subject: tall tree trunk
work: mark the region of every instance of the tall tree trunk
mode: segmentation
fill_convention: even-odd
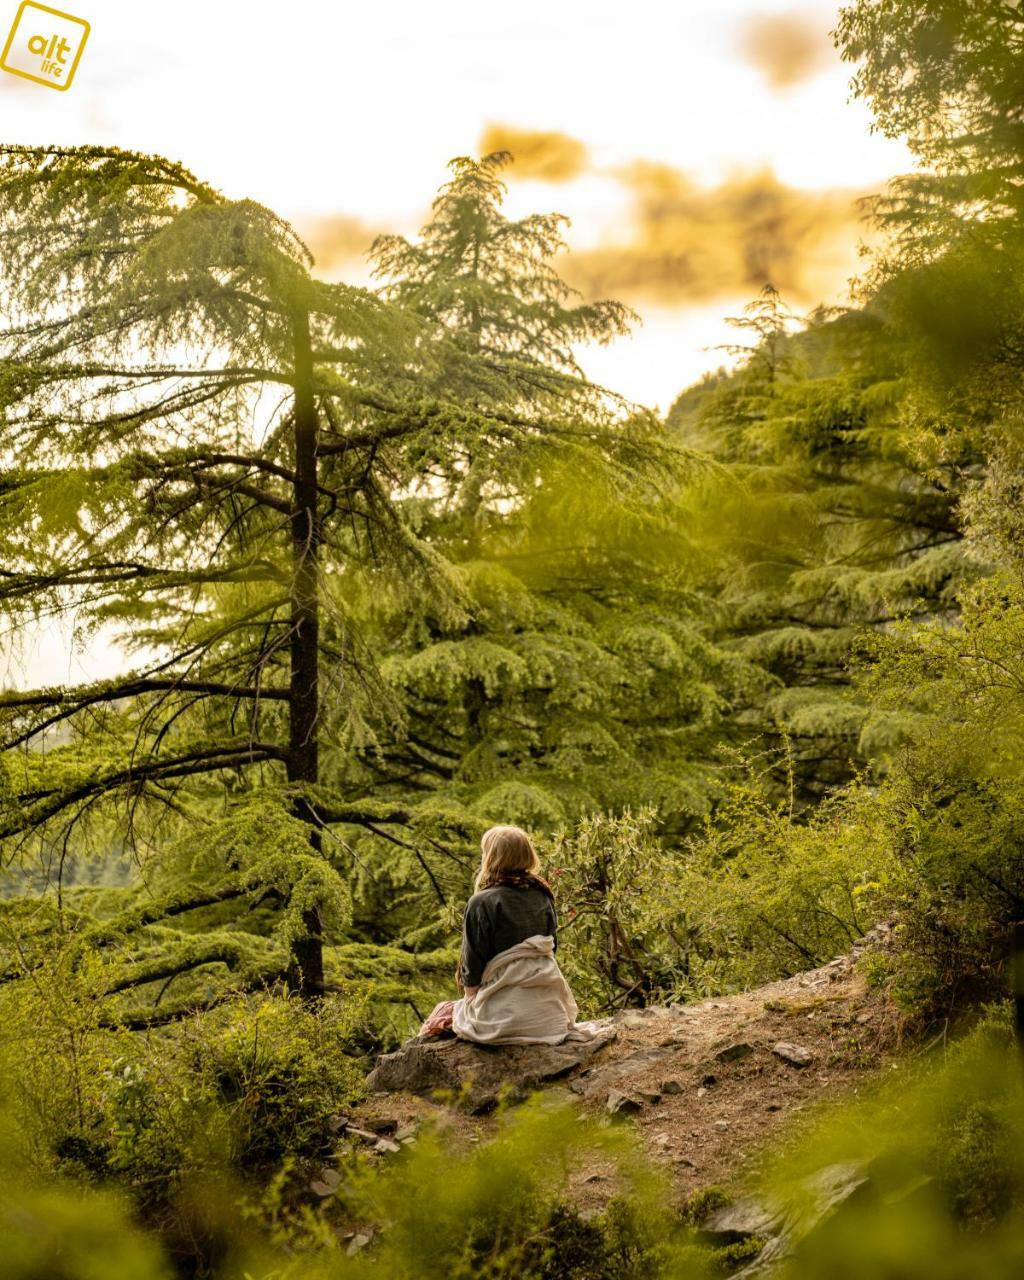
[[[313,389],[313,375],[308,311],[297,311],[293,322],[295,385],[294,416],[295,465],[294,506],[291,522],[293,567],[290,655],[289,745],[287,771],[289,782],[318,782],[319,695],[318,690],[319,637],[318,556],[320,534],[317,509],[317,413]],[[317,996],[323,992],[322,920],[318,909],[303,913],[303,933],[293,941],[289,984],[305,996]],[[299,802],[298,813],[311,823],[310,842],[319,851],[321,839],[308,804]]]

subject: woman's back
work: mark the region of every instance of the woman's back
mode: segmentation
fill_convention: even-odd
[[[557,921],[554,906],[549,892],[532,878],[524,883],[501,883],[480,890],[470,898],[465,911],[460,967],[462,983],[468,987],[479,986],[485,966],[493,957],[533,936],[544,935],[556,938]]]

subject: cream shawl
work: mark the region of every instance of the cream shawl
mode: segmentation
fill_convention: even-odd
[[[472,998],[464,997],[454,1003],[452,1028],[459,1037],[482,1044],[557,1044],[567,1039],[580,1040],[592,1038],[598,1030],[593,1023],[576,1023],[578,1007],[555,959],[553,938],[545,935],[535,935],[493,957],[484,969],[479,990]]]

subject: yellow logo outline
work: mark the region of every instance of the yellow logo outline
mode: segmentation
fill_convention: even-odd
[[[0,66],[9,73],[63,92],[70,88],[91,29],[89,22],[76,16],[40,3],[35,0],[22,0],[14,19],[0,58]],[[7,65],[7,58],[26,9],[32,9],[64,19],[81,27],[83,32],[73,61],[68,69],[67,77],[62,84],[51,78],[44,78]]]

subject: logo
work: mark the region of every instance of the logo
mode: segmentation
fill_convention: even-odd
[[[0,67],[18,76],[64,91],[70,87],[90,30],[89,23],[64,12],[27,0],[22,1],[0,58]]]

